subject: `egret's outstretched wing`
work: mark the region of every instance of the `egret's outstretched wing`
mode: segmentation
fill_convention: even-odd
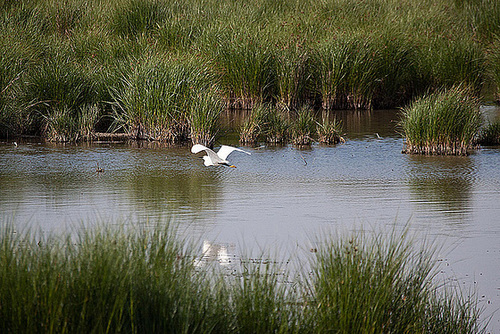
[[[196,144],[192,146],[191,151],[193,153],[198,153],[202,151],[208,150],[210,149],[205,146],[200,144]]]
[[[198,153],[202,151],[205,151],[213,164],[215,164],[221,162],[223,159],[220,158],[214,151],[207,147],[203,145],[199,144],[196,144],[192,147],[191,152],[194,153]]]
[[[222,145],[217,154],[221,159],[226,160],[228,155],[229,155],[231,152],[236,151],[242,152],[250,155],[251,153],[245,151],[241,149],[230,146]]]

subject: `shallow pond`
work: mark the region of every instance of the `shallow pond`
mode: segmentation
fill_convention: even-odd
[[[374,111],[361,113],[351,112],[339,113],[348,136],[346,144],[334,146],[314,145],[307,149],[298,149],[293,146],[246,148],[252,155],[234,153],[228,158],[239,168],[208,167],[186,147],[169,148],[147,143],[123,144],[62,145],[21,142],[16,147],[11,140],[0,143],[0,205],[3,221],[13,220],[20,228],[26,226],[46,232],[55,232],[104,222],[121,223],[175,221],[205,244],[224,248],[226,252],[254,252],[263,249],[284,252],[315,247],[313,240],[324,233],[337,233],[362,228],[366,230],[389,230],[409,224],[411,232],[437,240],[444,245],[439,257],[442,263],[441,276],[464,287],[464,292],[475,289],[487,316],[500,307],[500,147],[483,148],[466,157],[423,157],[400,154],[404,143],[396,131],[397,111]],[[500,332],[500,314],[495,314],[490,324],[492,332]],[[500,117],[497,108],[482,108],[488,118]],[[237,145],[237,140],[229,134],[223,143]],[[228,117],[227,123],[238,122]],[[105,171],[96,172],[97,165]]]

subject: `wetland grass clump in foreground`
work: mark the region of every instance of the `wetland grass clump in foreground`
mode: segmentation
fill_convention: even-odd
[[[403,116],[400,124],[406,141],[403,153],[414,154],[441,155],[467,155],[469,150],[473,148],[476,142],[479,129],[481,125],[481,117],[478,100],[472,96],[469,89],[460,86],[444,90],[421,97],[403,109]]]
[[[318,333],[334,332],[349,333],[479,333],[485,330],[478,324],[479,316],[476,300],[471,296],[465,297],[445,288],[437,289],[435,278],[437,271],[434,252],[437,248],[424,242],[418,249],[405,232],[388,234],[377,233],[370,235],[358,232],[353,234],[348,238],[325,238],[322,243],[324,247],[319,249],[317,261],[313,265],[311,285],[313,307],[307,310],[315,315],[313,326]]]
[[[13,229],[3,225],[0,238],[0,333],[97,333],[112,332],[139,333],[174,332],[195,333],[211,328],[216,332],[222,315],[216,315],[220,310],[209,285],[203,279],[204,273],[195,273],[191,256],[168,228],[160,227],[148,232],[127,232],[123,229],[106,229],[89,232],[80,232],[76,239],[68,236],[62,238],[50,237],[39,240],[28,234],[16,233]]]
[[[167,332],[172,333],[323,333],[328,332],[351,333],[436,333],[481,333],[477,301],[455,294],[441,294],[435,283],[436,263],[429,248],[416,249],[405,234],[353,234],[345,238],[324,239],[317,253],[311,253],[312,274],[305,272],[290,285],[290,269],[277,264],[265,264],[242,260],[237,274],[224,276],[221,271],[196,268],[194,247],[187,246],[175,236],[175,231],[168,227],[158,227],[139,232],[121,228],[77,232],[76,236],[64,236],[39,238],[14,231],[10,224],[4,224],[0,236],[0,332],[7,333]]]

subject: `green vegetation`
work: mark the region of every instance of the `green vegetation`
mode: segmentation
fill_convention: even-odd
[[[240,130],[240,142],[244,144],[256,144],[260,135],[266,130],[268,124],[267,123],[266,116],[270,114],[269,107],[268,105],[261,104],[254,107],[251,112],[250,116],[246,118]]]
[[[332,120],[326,119],[328,118],[323,118],[322,122],[317,124],[317,129],[318,139],[319,143],[326,144],[333,144],[342,143],[346,140],[342,137],[343,133],[342,121],[340,121],[335,118]]]
[[[424,96],[414,102],[404,109],[401,124],[403,134],[406,139],[406,149],[402,152],[411,154],[448,155],[467,155],[467,150],[474,148],[481,123],[478,100],[471,96],[469,88],[455,87],[438,93]]]
[[[321,123],[316,121],[316,117],[314,111],[311,107],[304,105],[296,111],[285,111],[267,104],[259,104],[252,109],[250,116],[246,118],[240,130],[240,143],[255,145],[260,140],[273,144],[282,144],[290,141],[295,145],[309,145],[315,140],[323,144],[336,144],[346,142],[342,136],[342,122],[337,120],[334,116],[333,121],[327,118],[323,118]]]
[[[369,237],[363,233],[354,233],[350,238],[325,238],[322,243],[324,247],[319,250],[317,263],[313,267],[313,276],[311,289],[315,307],[313,311],[315,315],[314,327],[318,333],[332,332],[355,333],[475,333],[482,332],[476,321],[479,316],[475,300],[444,290],[445,299],[435,288],[433,280],[437,272],[433,259],[435,248],[424,243],[420,249],[415,249],[406,233],[393,233],[389,235],[375,234]]]
[[[500,121],[497,121],[492,123],[488,123],[480,132],[479,137],[479,144],[484,145],[500,145]]]
[[[304,106],[298,110],[296,114],[292,123],[291,130],[291,135],[293,144],[298,145],[310,145],[313,140],[311,136],[314,131],[316,123],[314,118],[313,111],[310,107]]]
[[[87,1],[83,7],[80,1],[24,0],[0,2],[0,135],[40,135],[50,140],[62,141],[91,139],[94,132],[111,131],[129,131],[137,138],[170,142],[213,142],[218,132],[218,113],[225,108],[251,109],[262,104],[272,104],[286,118],[306,105],[318,110],[385,108],[402,107],[422,94],[463,84],[471,87],[471,94],[478,96],[485,82],[492,84],[499,93],[500,53],[499,41],[500,5],[495,0],[426,0],[418,2],[394,0],[309,0],[297,2],[289,0],[225,1],[205,0],[169,1],[151,0]],[[192,102],[203,109],[193,112]]]
[[[198,267],[193,245],[178,238],[171,227],[153,227],[139,231],[129,228],[99,228],[61,236],[43,237],[15,231],[10,223],[3,221],[0,242],[0,328],[2,333],[87,333],[91,332],[248,333],[322,333],[327,332],[350,333],[427,333],[484,333],[479,321],[479,310],[475,299],[463,296],[455,290],[436,281],[437,266],[432,247],[427,244],[418,249],[405,233],[388,235],[382,233],[368,234],[357,232],[346,238],[326,238],[320,242],[318,253],[310,253],[311,262],[305,266],[312,270],[292,278],[289,268],[270,258],[265,261],[241,261],[234,274],[208,267]]]

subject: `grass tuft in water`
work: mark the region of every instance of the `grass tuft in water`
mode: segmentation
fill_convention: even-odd
[[[291,122],[286,114],[289,113],[281,108],[271,108],[266,115],[266,127],[264,132],[266,140],[266,142],[274,144],[282,144],[286,142],[290,138],[290,134]]]
[[[444,155],[468,155],[467,151],[474,147],[481,123],[478,100],[472,96],[470,90],[462,86],[458,86],[453,88],[426,95],[416,100],[404,109],[401,124],[403,134],[406,139],[405,148],[402,153],[415,154]]]
[[[318,122],[316,127],[318,136],[319,143],[326,144],[331,144],[344,143],[345,139],[342,136],[343,133],[342,120],[337,120],[334,116],[333,120],[329,120],[328,118],[324,117],[321,123]]]
[[[241,128],[240,133],[240,142],[243,144],[256,144],[260,135],[266,130],[267,126],[267,117],[270,112],[270,107],[265,104],[259,104],[252,109],[250,115],[244,122]]]
[[[497,122],[489,123],[482,129],[480,133],[478,142],[482,145],[500,145],[500,121],[495,121]]]
[[[304,106],[297,111],[295,117],[291,123],[291,131],[292,143],[295,145],[310,145],[313,140],[312,135],[314,132],[316,124],[314,117],[312,108],[308,106]]]

